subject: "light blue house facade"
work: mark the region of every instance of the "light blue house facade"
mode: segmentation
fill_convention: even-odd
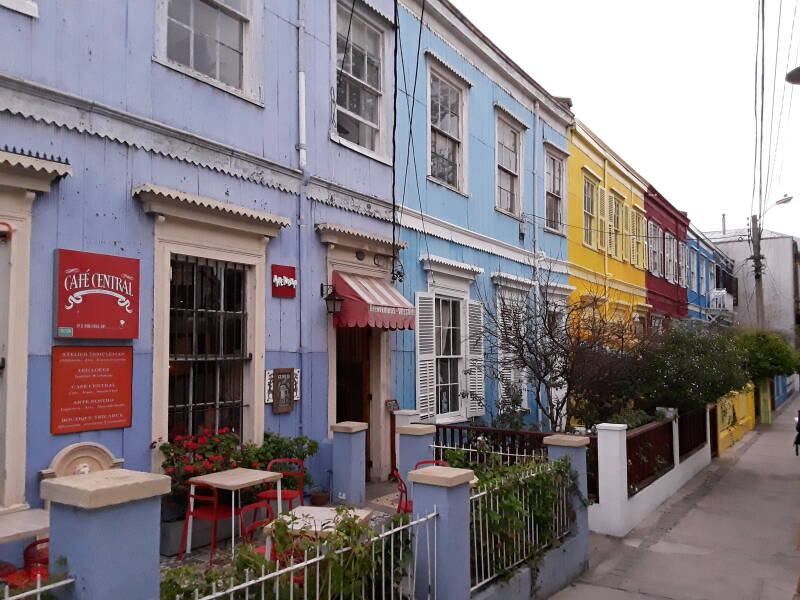
[[[0,490],[0,510],[40,506],[40,472],[56,466],[75,470],[96,450],[102,460],[124,459],[125,468],[156,471],[161,463],[158,444],[175,436],[233,427],[248,441],[260,441],[265,430],[317,439],[322,449],[308,465],[317,484],[328,488],[331,465],[330,425],[343,417],[371,420],[374,477],[385,477],[389,470],[389,430],[385,399],[392,396],[390,333],[383,327],[366,327],[365,361],[355,362],[348,350],[355,343],[333,325],[324,300],[335,272],[388,281],[393,251],[391,215],[392,177],[393,6],[388,0],[357,1],[353,19],[336,2],[215,0],[135,0],[99,3],[79,13],[65,2],[0,1],[0,223],[0,266],[0,354],[5,360],[0,383],[3,470],[7,474]],[[118,340],[56,338],[54,328],[54,253],[58,248],[139,260],[138,337]],[[51,434],[53,347],[132,347],[132,422],[126,427]],[[289,369],[297,388],[286,413],[275,410],[268,388],[275,369]],[[202,319],[227,324],[200,341]],[[369,369],[362,378],[352,377],[354,368]]]
[[[687,293],[689,306],[688,313],[691,319],[727,325],[733,325],[735,307],[737,303],[736,293],[737,289],[734,273],[734,262],[704,234],[691,225],[687,231],[687,245],[688,251],[686,279],[689,283]]]
[[[497,411],[498,385],[484,376],[482,344],[469,342],[486,323],[486,314],[501,293],[518,296],[535,293],[536,284],[545,281],[550,292],[563,302],[573,289],[568,285],[566,227],[567,129],[573,119],[568,102],[550,95],[467,20],[449,1],[407,2],[399,7],[399,61],[397,107],[396,193],[401,240],[409,245],[400,254],[405,279],[397,286],[416,307],[416,330],[395,335],[394,387],[405,417],[439,423],[463,422],[472,417],[489,417]],[[535,406],[527,399],[533,421],[540,419]]]

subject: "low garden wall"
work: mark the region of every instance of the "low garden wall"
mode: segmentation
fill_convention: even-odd
[[[711,462],[708,410],[702,409],[700,425],[696,414],[687,413],[682,424],[678,418],[646,425],[630,431],[625,424],[601,424],[597,426],[598,456],[599,500],[588,507],[589,529],[599,533],[622,537],[639,524],[661,504]],[[701,439],[697,430],[704,425]]]
[[[716,428],[718,439],[718,454],[722,454],[744,437],[745,434],[755,428],[756,422],[754,388],[753,384],[748,384],[743,390],[730,393],[719,400],[716,405],[716,422],[711,425]]]

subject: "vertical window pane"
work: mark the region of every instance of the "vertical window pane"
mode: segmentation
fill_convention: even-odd
[[[168,59],[186,66],[191,66],[190,59],[190,54],[191,34],[190,30],[175,21],[168,20],[167,45],[167,55]]]
[[[194,35],[194,69],[201,73],[213,78],[217,78],[217,71],[216,42],[207,36],[196,33]]]
[[[174,19],[188,26],[191,24],[191,6],[192,0],[169,0],[168,11],[168,16],[172,19]]]
[[[219,45],[219,79],[223,82],[234,87],[242,88],[242,55],[238,52],[223,45]]]
[[[214,8],[202,0],[195,0],[194,5],[194,30],[196,34],[203,34],[213,39],[217,39],[217,17],[219,13],[218,9]]]
[[[242,31],[243,27],[241,21],[223,13],[219,13],[219,41],[224,45],[234,50],[241,52],[242,48]]]

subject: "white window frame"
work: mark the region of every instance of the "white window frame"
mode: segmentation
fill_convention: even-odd
[[[543,230],[563,236],[566,225],[565,217],[566,203],[565,195],[566,185],[566,170],[567,158],[565,154],[554,151],[549,145],[545,151],[544,155],[545,163],[543,171],[545,175],[544,188],[544,214],[545,218]],[[550,226],[547,216],[547,210],[548,200],[551,195],[556,196],[547,190],[547,162],[552,159],[558,161],[561,165],[560,182],[559,213],[559,228],[554,228]]]
[[[242,88],[237,88],[200,72],[186,65],[170,60],[167,55],[168,8],[169,0],[156,0],[155,53],[151,60],[165,67],[185,75],[264,108],[263,82],[262,78],[265,52],[264,31],[264,3],[257,0],[249,0],[249,14],[243,15],[214,0],[203,0],[209,4],[217,7],[227,13],[241,17],[243,23],[242,56]]]
[[[695,248],[691,248],[689,252],[689,289],[694,292],[696,292],[698,287],[697,282],[697,265],[698,253]]]
[[[167,190],[163,192],[137,192],[146,212],[156,215],[154,237],[153,371],[152,416],[152,439],[168,438],[169,355],[170,260],[173,253],[238,263],[248,266],[246,289],[246,311],[248,315],[246,346],[251,349],[252,358],[245,367],[244,384],[244,406],[241,436],[244,441],[256,442],[262,438],[264,429],[264,400],[266,313],[266,248],[268,241],[279,233],[281,227],[274,222],[267,224],[256,216],[238,215],[207,208],[219,204],[211,199],[206,199],[208,204],[184,203],[177,204],[169,198],[186,196],[180,192]],[[159,472],[163,458],[157,449],[153,451],[151,467],[154,472]]]
[[[467,361],[476,358],[471,352],[469,316],[470,306],[481,304],[470,299],[470,288],[478,274],[484,272],[481,268],[444,258],[424,255],[420,259],[427,274],[428,285],[427,292],[418,292],[415,301],[415,306],[419,307],[422,296],[433,302],[433,330],[435,338],[435,298],[445,298],[460,301],[463,337],[461,347],[463,359],[460,364],[461,377],[460,382],[460,390],[469,392],[471,385],[471,379],[484,381],[483,366],[473,374],[466,374]],[[460,406],[457,412],[442,414],[436,413],[438,403],[434,394],[432,419],[436,423],[449,423],[464,422],[470,417],[484,415],[484,409],[473,404],[471,397],[460,397]],[[416,358],[417,369],[420,369],[420,327],[414,332],[417,339]],[[420,410],[420,385],[423,378],[417,371],[417,409]],[[418,327],[421,314],[418,309],[417,314]],[[485,402],[485,386],[481,385],[482,390]],[[483,351],[481,342],[481,360],[483,357]],[[433,356],[436,356],[434,344]],[[439,375],[434,373],[434,379]],[[421,415],[423,419],[429,417]]]
[[[390,23],[382,20],[372,11],[366,8],[362,2],[358,1],[354,4],[349,0],[331,3],[331,84],[334,96],[331,106],[331,118],[330,139],[334,142],[390,166],[394,164],[390,146],[391,134],[389,129],[395,108],[391,102],[393,68],[390,62],[393,58],[392,46],[394,37],[390,34]],[[378,139],[375,151],[339,136],[336,126],[338,105],[335,98],[337,91],[338,74],[337,43],[337,11],[340,6],[348,12],[353,8],[354,16],[365,22],[369,26],[381,32],[381,90],[377,90],[381,96],[378,105]],[[349,111],[346,113],[355,118],[360,118]]]
[[[495,147],[495,162],[496,166],[495,171],[495,207],[501,212],[519,219],[522,215],[524,203],[523,162],[523,139],[525,128],[521,126],[513,120],[505,116],[502,110],[496,110]],[[499,145],[499,126],[501,122],[512,130],[516,135],[516,146],[517,168],[516,173],[511,173],[507,168],[500,166]],[[503,170],[516,178],[516,197],[514,209],[510,211],[499,206],[499,181],[498,174],[499,170]]]
[[[427,151],[427,175],[428,180],[466,196],[469,194],[468,164],[468,99],[470,87],[466,80],[456,76],[452,70],[439,62],[436,58],[429,54],[428,58],[427,81]],[[432,151],[431,144],[433,139],[431,113],[431,76],[435,76],[449,85],[459,90],[459,107],[460,108],[458,150],[456,159],[457,171],[456,186],[435,177],[432,173]]]
[[[687,247],[685,242],[678,240],[677,243],[677,282],[680,287],[687,287],[686,276],[686,253]]]
[[[699,254],[700,281],[699,293],[705,297],[708,293],[708,288],[706,275],[707,267],[707,262],[705,258],[702,254]]]
[[[676,254],[675,237],[671,232],[665,230],[664,237],[664,244],[665,248],[664,261],[664,275],[666,280],[671,283],[676,283],[676,275],[675,271],[676,261],[675,252]]]
[[[458,303],[459,317],[459,353],[451,355],[439,355],[438,350],[434,352],[436,360],[436,379],[435,388],[436,392],[435,403],[435,413],[437,419],[453,420],[452,419],[462,420],[466,419],[466,407],[462,393],[467,389],[467,382],[465,374],[466,368],[466,346],[468,342],[466,332],[467,323],[466,304],[469,298],[458,297],[436,293],[434,297],[434,336],[438,327],[435,324],[437,320],[436,312],[442,301],[453,303]],[[456,359],[457,363],[458,383],[457,401],[459,406],[456,411],[439,412],[438,390],[440,385],[438,363],[442,359]]]

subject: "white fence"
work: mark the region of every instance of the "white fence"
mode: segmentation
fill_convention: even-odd
[[[292,558],[288,563],[276,562],[274,570],[263,568],[261,573],[246,573],[243,581],[219,582],[212,584],[211,592],[203,595],[198,591],[191,595],[178,595],[174,600],[250,600],[370,598],[381,599],[436,598],[435,570],[436,566],[435,544],[437,532],[436,512],[384,531],[356,546],[334,550],[328,549],[323,541],[305,552],[296,563]],[[420,556],[428,557],[425,563],[432,566],[421,573]],[[415,590],[427,589],[427,595],[415,595]]]
[[[36,581],[32,589],[24,591],[15,591],[6,586],[3,593],[3,599],[23,600],[25,599],[42,600],[53,597],[50,592],[73,585],[75,580],[71,578],[67,578],[60,580],[42,584],[41,576],[37,576]]]
[[[552,531],[543,531],[541,524],[537,523],[532,507],[537,498],[520,482],[539,476],[542,470],[549,468],[546,464],[533,468],[526,474],[492,488],[472,493],[470,500],[470,560],[471,590],[475,591],[544,550],[551,541],[562,538],[569,534],[572,522],[568,492],[565,485],[558,488],[553,511]],[[512,520],[513,532],[500,532],[496,522],[499,514],[501,519]]]

